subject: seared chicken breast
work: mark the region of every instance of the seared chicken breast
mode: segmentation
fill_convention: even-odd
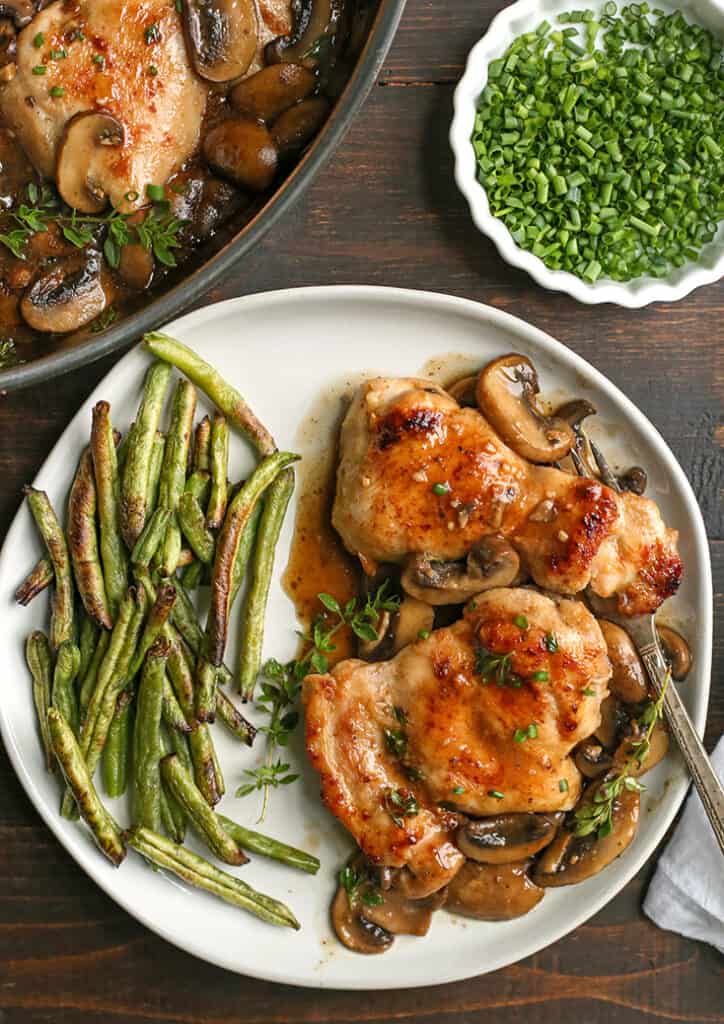
[[[477,409],[463,408],[441,388],[423,380],[408,378],[376,378],[359,387],[342,426],[333,523],[349,551],[370,563],[383,562],[402,563],[410,554],[425,553],[436,559],[461,559],[486,537],[495,533],[507,538],[520,555],[524,570],[542,587],[563,594],[575,594],[589,586],[602,597],[615,596],[620,612],[633,615],[655,610],[677,588],[683,567],[676,549],[677,533],[665,525],[653,501],[630,493],[617,494],[596,479],[579,478],[554,468],[528,463],[505,444]]]
[[[444,884],[459,868],[463,859],[454,844],[450,807],[478,816],[509,812],[569,810],[577,803],[582,781],[570,755],[573,747],[596,730],[611,671],[601,630],[593,616],[580,601],[542,595],[528,588],[502,588],[489,591],[469,602],[462,620],[408,646],[388,662],[341,661],[329,674],[308,676],[304,683],[307,751],[320,776],[323,800],[373,863],[408,868],[435,888]]]

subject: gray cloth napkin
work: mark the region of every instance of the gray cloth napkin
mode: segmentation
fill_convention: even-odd
[[[724,954],[724,859],[697,793],[692,788],[683,814],[668,845],[659,861],[643,905],[644,912],[660,927],[711,944]],[[712,757],[712,763],[719,778],[724,780],[724,736],[720,739]]]

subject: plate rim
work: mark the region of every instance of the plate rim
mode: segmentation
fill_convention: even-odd
[[[577,371],[619,404],[673,475],[686,508],[686,525],[692,528],[696,556],[705,570],[699,582],[704,609],[700,621],[702,649],[697,655],[702,680],[698,711],[691,715],[698,733],[702,736],[707,715],[711,678],[713,615],[711,566],[705,525],[691,485],[671,449],[655,426],[613,382],[577,353],[537,327],[512,314],[480,302],[440,292],[373,285],[324,285],[268,291],[212,303],[178,318],[163,328],[171,333],[200,325],[232,310],[241,313],[250,307],[272,304],[314,303],[329,298],[357,301],[418,305],[442,313],[460,314],[503,328],[536,346],[555,361]],[[133,907],[113,890],[112,877],[93,844],[66,842],[62,820],[47,807],[16,743],[13,729],[0,700],[0,734],[15,774],[38,814],[74,861],[116,904],[145,927],[188,954],[235,973],[262,980],[308,988],[345,991],[436,986],[475,977],[509,966],[542,950],[570,934],[610,902],[653,855],[680,808],[691,782],[687,775],[678,772],[667,788],[667,809],[658,815],[647,842],[637,854],[628,858],[620,879],[583,909],[567,918],[564,925],[540,938],[531,929],[531,939],[523,944],[513,960],[497,963],[494,958],[474,971],[446,969],[439,976],[421,986],[413,981],[394,981],[365,984],[363,974],[342,984],[326,984],[323,977],[275,969],[249,970],[230,958],[210,956],[190,937],[176,935],[142,908]],[[121,357],[94,388],[65,427],[32,481],[41,481],[47,464],[89,406],[98,390],[123,362],[134,357],[138,344]],[[22,501],[9,527],[0,552],[0,578],[11,547],[13,534],[21,527]]]

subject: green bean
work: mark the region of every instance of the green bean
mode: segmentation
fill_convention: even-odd
[[[135,424],[131,424],[128,430],[124,436],[118,435],[118,440],[116,446],[116,454],[119,477],[121,480],[127,458],[129,445]],[[118,432],[114,430],[114,443],[116,440],[116,436]]]
[[[210,455],[211,433],[211,422],[209,416],[205,415],[202,420],[198,423],[196,428],[192,467],[194,471],[202,471],[209,472],[211,464]]]
[[[42,631],[36,630],[27,637],[25,650],[26,662],[32,678],[32,690],[47,771],[52,773],[55,769],[55,765],[47,722],[47,715],[51,700],[51,654],[48,639]]]
[[[79,713],[77,696],[74,683],[79,670],[81,655],[79,648],[69,641],[65,641],[58,649],[53,677],[51,705],[59,710],[76,735],[79,733]]]
[[[141,667],[148,652],[161,632],[170,615],[177,593],[176,587],[169,583],[162,583],[157,589],[138,647],[128,670],[127,677],[129,681],[134,678]]]
[[[241,713],[221,689],[217,689],[216,696],[216,711],[221,722],[238,738],[248,746],[252,746],[257,730]]]
[[[118,605],[123,598],[128,584],[128,560],[120,531],[120,487],[115,446],[113,440],[109,403],[100,400],[93,409],[91,437],[91,449],[97,496],[98,513],[100,526],[100,551],[107,596],[112,616],[117,614]]]
[[[219,798],[223,797],[225,790],[225,782],[217,751],[210,737],[210,754],[214,770],[216,790],[219,795]],[[205,727],[202,722],[202,727]]]
[[[188,741],[193,765],[195,782],[208,804],[213,807],[218,803],[223,794],[223,777],[220,782],[217,772],[217,760],[209,728],[206,723],[196,723],[188,737]]]
[[[77,587],[87,615],[106,630],[112,627],[112,605],[108,598],[98,547],[96,520],[97,502],[97,492],[90,449],[86,448],[81,456],[71,488],[68,503],[68,544]]]
[[[197,589],[201,582],[204,570],[204,565],[197,560],[190,565],[185,567],[181,575],[182,585],[187,592]]]
[[[155,641],[147,656],[138,690],[133,747],[134,780],[133,785],[132,815],[134,823],[158,830],[160,826],[160,805],[161,777],[160,773],[161,743],[160,732],[163,697],[163,684],[170,647],[166,638],[160,638]]]
[[[146,515],[148,516],[157,508],[162,467],[165,452],[166,440],[165,435],[159,431],[157,431],[153,441],[149,464],[148,498]]]
[[[178,517],[181,530],[193,552],[200,561],[205,564],[210,564],[213,559],[215,544],[214,536],[206,526],[206,521],[203,510],[196,497],[188,491],[181,496],[178,507]]]
[[[220,897],[227,902],[241,908],[270,923],[299,929],[300,925],[290,910],[281,902],[257,892],[246,883],[216,867],[205,859],[161,836],[143,828],[133,828],[124,835],[128,844],[149,861],[170,871],[186,882]]]
[[[132,713],[133,695],[130,690],[125,690],[119,695],[103,753],[102,770],[105,792],[112,798],[120,797],[126,792],[128,781],[128,769],[132,730]]]
[[[187,346],[160,332],[152,332],[145,335],[143,340],[149,351],[157,358],[166,361],[179,369],[200,388],[233,425],[239,428],[258,452],[264,455],[271,454],[276,448],[272,436],[255,415],[236,389],[226,382],[216,370]]]
[[[211,723],[215,720],[217,704],[217,670],[202,654],[198,660],[196,668],[195,685],[195,710],[198,721]]]
[[[77,683],[80,684],[85,677],[98,644],[99,636],[99,631],[93,621],[84,613],[82,613],[79,638],[79,645],[81,657],[77,677]]]
[[[186,772],[178,758],[173,753],[163,758],[161,765],[161,771],[165,783],[176,800],[183,808],[190,823],[199,836],[219,858],[229,864],[237,866],[246,863],[248,859],[226,832],[194,782],[190,774]]]
[[[193,678],[191,670],[183,653],[180,640],[173,630],[166,626],[163,634],[172,644],[172,649],[169,656],[167,667],[169,678],[177,700],[189,725],[193,725],[195,718],[194,711]]]
[[[185,486],[185,493],[191,493],[198,501],[202,505],[207,504],[211,483],[211,478],[208,471],[196,470],[188,477]]]
[[[185,734],[191,732],[191,727],[188,723],[171,684],[168,678],[164,682],[163,695],[162,716],[165,724],[171,730],[179,731]]]
[[[111,640],[111,633],[103,630],[100,635],[88,668],[81,682],[79,698],[81,721],[85,718],[88,705],[97,683],[98,671],[106,656]]]
[[[150,367],[146,376],[143,394],[129,446],[121,487],[121,530],[128,549],[132,550],[142,530],[148,513],[149,501],[150,471],[153,449],[171,373],[167,363],[157,362]]]
[[[99,798],[79,746],[71,728],[57,709],[51,708],[48,712],[48,724],[53,749],[76,804],[102,852],[117,866],[122,862],[125,856],[125,850],[119,833],[115,824]]]
[[[163,829],[172,841],[178,843],[183,843],[185,836],[185,816],[183,810],[162,784],[159,797],[160,813],[160,818]]]
[[[64,641],[73,639],[74,619],[73,587],[68,549],[63,531],[46,493],[31,487],[24,487],[24,493],[53,564],[55,583],[51,608],[50,645],[55,652]]]
[[[54,573],[52,563],[49,558],[43,556],[30,571],[15,591],[15,598],[18,603],[24,606],[28,605],[35,597],[49,586],[54,581]]]
[[[259,501],[255,505],[248,522],[243,531],[232,575],[232,586],[230,600],[230,608],[231,608],[242,585],[253,549],[259,522],[263,509],[263,501]]]
[[[252,699],[257,678],[261,668],[265,617],[276,549],[285,514],[294,489],[294,471],[286,470],[274,480],[264,498],[264,506],[259,525],[253,558],[251,584],[246,596],[242,619],[243,641],[240,658],[239,679],[240,691],[245,699]]]
[[[310,874],[316,874],[321,866],[318,858],[303,851],[257,832],[245,828],[219,813],[217,817],[223,827],[234,840],[239,847],[281,862]]]
[[[260,496],[282,470],[297,460],[300,456],[284,452],[278,452],[263,459],[229,505],[226,517],[217,542],[211,585],[211,604],[207,623],[208,661],[217,666],[222,663],[227,637],[233,571],[243,531]]]
[[[196,389],[188,380],[180,380],[177,384],[174,394],[170,427],[168,431],[159,487],[159,504],[175,513],[185,485],[190,441],[192,433],[196,402]],[[176,570],[181,546],[181,534],[175,515],[170,521],[160,555],[160,563],[163,574],[170,577]]]
[[[219,529],[223,522],[228,500],[229,427],[224,415],[215,414],[212,422],[211,445],[211,492],[207,512],[207,524],[210,529]]]
[[[170,509],[157,507],[147,520],[145,525],[134,546],[131,557],[131,561],[134,567],[134,571],[139,567],[147,568],[150,564],[165,536],[173,514]]]

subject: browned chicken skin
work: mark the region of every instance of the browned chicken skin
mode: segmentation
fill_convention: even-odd
[[[377,378],[360,387],[343,424],[333,523],[348,549],[370,562],[403,562],[410,553],[427,553],[439,559],[461,558],[488,534],[503,534],[520,554],[524,568],[538,585],[562,594],[575,594],[589,586],[602,597],[616,596],[620,612],[631,615],[654,611],[678,586],[682,569],[676,548],[677,532],[667,529],[654,502],[630,493],[618,494],[594,479],[578,478],[554,468],[530,464],[506,446],[477,409],[460,407],[445,391],[425,380]],[[437,484],[445,489],[439,494],[432,489]]]
[[[310,675],[304,682],[307,750],[320,775],[323,799],[373,863],[407,867],[434,888],[444,885],[462,865],[463,857],[455,847],[451,815],[439,806],[443,803],[475,816],[509,812],[569,810],[577,803],[582,778],[569,755],[573,747],[597,728],[610,674],[605,642],[595,619],[580,601],[547,597],[527,588],[502,588],[486,592],[469,603],[462,620],[413,643],[388,662],[370,664],[355,660],[342,661],[328,675]],[[503,680],[481,675],[483,652],[509,657]]]

